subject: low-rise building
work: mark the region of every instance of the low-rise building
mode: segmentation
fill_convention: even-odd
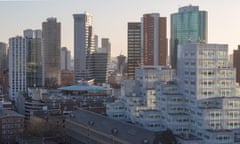
[[[120,144],[172,144],[177,144],[176,140],[170,131],[160,132],[157,133],[131,124],[111,119],[105,116],[95,113],[80,109],[78,109],[71,114],[69,119],[66,120],[66,142],[73,144],[85,143],[92,144],[111,144],[115,143]]]
[[[5,110],[1,109],[0,112],[0,143],[3,144],[15,143],[17,139],[18,136],[23,132],[24,128],[24,116],[14,111],[10,110]]]

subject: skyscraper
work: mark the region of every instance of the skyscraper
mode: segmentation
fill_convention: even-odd
[[[13,37],[9,39],[9,99],[11,100],[15,100],[18,95],[19,92],[26,92],[27,88],[26,75],[26,54],[27,50],[26,48],[27,42],[26,44],[26,39],[20,36],[16,36],[18,37]]]
[[[7,59],[7,44],[6,43],[0,42],[0,73],[2,77],[2,75],[3,71],[7,69],[7,63],[6,65]]]
[[[103,83],[106,83],[108,79],[107,80],[108,76],[107,74],[108,66],[108,60],[109,62],[108,57],[109,57],[108,50],[107,48],[98,48],[93,54],[93,76],[95,84],[100,85]]]
[[[142,20],[142,37],[143,57],[143,64],[146,65],[166,65],[167,57],[167,48],[166,27],[166,17],[160,17],[160,14],[158,13],[152,13],[150,14],[144,14]]]
[[[92,17],[90,14],[86,13],[82,14],[73,14],[74,22],[74,82],[76,83],[80,80],[85,80],[92,79],[93,64],[92,61],[92,55],[94,51],[94,39],[92,21]]]
[[[36,30],[26,29],[28,30],[24,30],[24,39],[25,37],[27,44],[26,43],[27,56],[26,54],[27,60],[27,87],[41,87],[43,86],[43,82],[42,59],[42,31],[40,30]]]
[[[127,56],[125,56],[121,54],[122,55],[117,56],[117,70],[118,74],[122,75],[121,76],[125,75],[126,65],[126,61],[125,63],[126,57]]]
[[[193,6],[189,5],[191,6],[187,6],[179,8],[178,12],[176,13],[171,14],[171,28],[170,49],[170,61],[172,68],[176,69],[177,67],[178,46],[179,45],[185,44],[191,42],[203,41],[207,42],[207,12],[205,11],[200,11],[198,6]]]
[[[238,49],[236,50],[234,50],[233,57],[233,65],[236,69],[236,83],[237,81],[240,85],[240,62],[239,64],[240,60],[240,45],[238,45]]]
[[[60,72],[60,56],[61,32],[61,25],[57,20],[56,18],[48,18],[47,21],[42,23],[42,27],[43,55],[43,69],[44,83],[46,87],[55,87],[61,83]]]
[[[0,86],[2,87],[2,91],[0,93],[3,94],[1,93],[5,94],[7,92],[8,82],[7,83],[8,76],[7,72],[8,68],[7,51],[7,44],[2,42],[0,42]]]
[[[66,47],[62,47],[61,50],[61,70],[70,70],[71,62],[71,54],[70,49],[69,51]]]
[[[127,69],[128,79],[135,79],[135,69],[140,66],[142,62],[141,55],[141,23],[139,22],[132,22],[128,23],[128,54]]]
[[[109,40],[109,38],[102,38],[101,41],[102,39],[101,44],[102,44],[101,48],[106,48],[107,52],[109,56],[109,60],[110,60],[111,54],[111,44]]]
[[[107,57],[107,64],[106,65],[107,67],[106,72],[107,70],[106,77],[106,82],[108,82],[109,73],[108,73],[110,68],[111,58],[111,43],[109,39],[110,38],[102,38],[101,45],[102,45],[101,48],[106,49]]]
[[[98,49],[98,35],[94,35],[94,46],[95,50]]]

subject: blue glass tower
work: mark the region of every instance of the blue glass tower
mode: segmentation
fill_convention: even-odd
[[[189,43],[193,43],[199,41],[203,41],[207,42],[207,12],[205,11],[199,11],[199,7],[190,5],[189,6],[181,7],[177,13],[175,13],[171,14],[171,28],[170,49],[170,59],[172,68],[177,69],[177,61],[178,49],[178,45]]]

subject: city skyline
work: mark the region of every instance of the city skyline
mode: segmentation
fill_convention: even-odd
[[[160,13],[160,15],[167,18],[167,33],[168,43],[169,45],[170,33],[170,14],[177,12],[179,7],[190,5],[198,5],[200,10],[206,10],[208,13],[208,43],[221,43],[229,45],[229,54],[233,53],[233,49],[237,49],[237,46],[240,42],[238,39],[238,33],[240,33],[240,29],[237,28],[240,23],[240,20],[237,20],[237,11],[240,7],[240,2],[236,0],[232,0],[230,4],[227,0],[222,0],[220,4],[217,0],[208,1],[198,0],[189,0],[179,1],[175,0],[170,3],[166,0],[159,1],[157,0],[153,0],[149,3],[144,0],[118,1],[105,0],[103,4],[102,0],[97,2],[92,0],[87,1],[81,0],[71,0],[67,2],[62,0],[57,1],[55,0],[46,0],[42,1],[36,0],[31,1],[0,1],[0,15],[3,20],[0,25],[1,29],[0,41],[7,43],[9,38],[14,36],[21,35],[23,30],[28,28],[39,29],[41,28],[41,23],[49,17],[56,17],[62,25],[62,35],[61,40],[62,42],[61,47],[67,46],[71,51],[73,56],[73,24],[72,14],[77,13],[89,12],[93,15],[94,34],[97,34],[100,38],[107,37],[110,39],[112,46],[112,57],[121,54],[127,55],[127,23],[140,21],[143,14],[148,13]]]

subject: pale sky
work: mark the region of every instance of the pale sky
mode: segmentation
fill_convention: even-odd
[[[185,6],[190,4],[199,6],[200,10],[204,10],[208,11],[208,43],[214,43],[229,44],[229,53],[232,53],[233,49],[237,49],[237,45],[240,44],[240,17],[239,13],[240,9],[240,0],[0,0],[0,41],[8,43],[8,38],[18,35],[22,35],[24,29],[41,29],[41,24],[49,17],[56,17],[59,22],[61,22],[61,45],[69,48],[73,53],[73,18],[71,14],[88,12],[93,15],[94,30],[94,34],[97,34],[101,38],[106,37],[110,39],[112,48],[112,56],[116,56],[121,53],[127,56],[127,23],[130,22],[140,21],[140,19],[144,13],[153,13],[158,12],[163,17],[167,17],[168,39],[170,39],[170,14],[177,12],[179,7]]]

